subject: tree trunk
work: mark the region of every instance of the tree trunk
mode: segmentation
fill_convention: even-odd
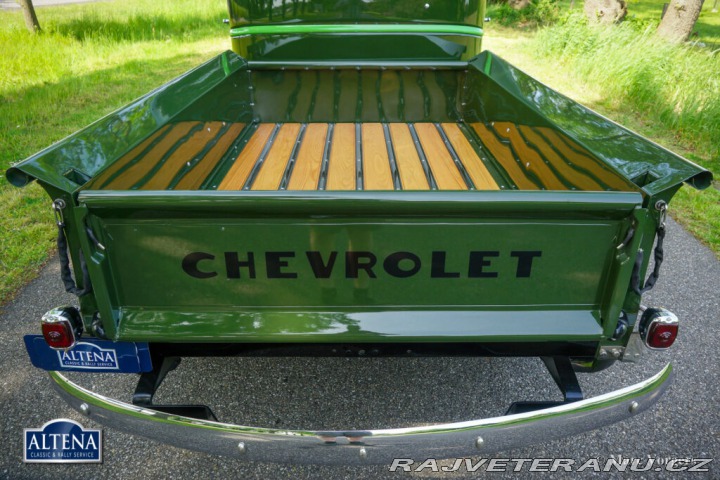
[[[624,19],[627,14],[627,3],[623,0],[585,0],[584,5],[584,11],[590,23],[613,24],[618,23]]]
[[[658,28],[657,34],[669,41],[679,43],[687,41],[693,29],[698,18],[704,2],[704,0],[671,0],[666,12]]]
[[[36,33],[41,30],[35,11],[34,7],[31,0],[18,0],[18,2],[22,8],[27,29],[32,33]]]

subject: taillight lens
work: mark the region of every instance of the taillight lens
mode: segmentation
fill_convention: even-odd
[[[60,322],[48,323],[42,323],[42,333],[45,340],[50,347],[57,349],[66,349],[72,347],[75,343],[75,335],[69,321],[58,321]]]
[[[679,319],[671,312],[662,308],[647,308],[643,315],[639,327],[639,331],[646,345],[652,349],[665,349],[670,347],[674,342],[677,336],[679,327]]]
[[[655,322],[651,325],[648,331],[646,342],[649,347],[658,349],[662,349],[670,347],[676,339],[678,331],[678,324],[663,324]]]
[[[82,321],[79,313],[74,307],[58,307],[48,312],[42,317],[41,324],[42,333],[45,340],[50,347],[54,349],[67,349],[73,347],[80,336],[82,332]]]

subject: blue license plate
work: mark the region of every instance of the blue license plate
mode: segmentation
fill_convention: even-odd
[[[75,371],[121,373],[136,373],[152,371],[152,364],[147,343],[125,342],[115,342],[90,338],[80,339],[75,346],[67,350],[54,350],[49,347],[42,335],[26,335],[24,339],[27,351],[34,366],[45,370],[58,371]]]

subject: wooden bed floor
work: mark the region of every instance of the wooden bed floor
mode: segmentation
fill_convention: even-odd
[[[164,127],[142,142],[90,182],[86,189],[139,190],[397,190],[488,190],[509,189],[532,190],[586,190],[593,191],[634,189],[631,185],[565,136],[551,129],[497,122],[488,124],[428,123],[271,123],[248,124],[217,122],[181,122]]]
[[[279,190],[427,190],[432,188],[441,190],[498,189],[498,185],[457,125],[422,123],[415,124],[393,123],[334,124],[316,123],[307,124],[287,123],[283,124],[261,124],[218,186],[218,190]]]

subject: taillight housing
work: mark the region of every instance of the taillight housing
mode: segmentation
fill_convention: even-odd
[[[42,335],[50,348],[61,350],[68,349],[74,346],[77,340],[82,333],[83,326],[81,316],[75,307],[65,306],[53,309],[44,314],[41,320]]]
[[[639,325],[639,332],[646,346],[651,349],[665,349],[670,347],[674,342],[678,333],[679,321],[676,315],[666,309],[660,308],[648,308],[644,312]]]

